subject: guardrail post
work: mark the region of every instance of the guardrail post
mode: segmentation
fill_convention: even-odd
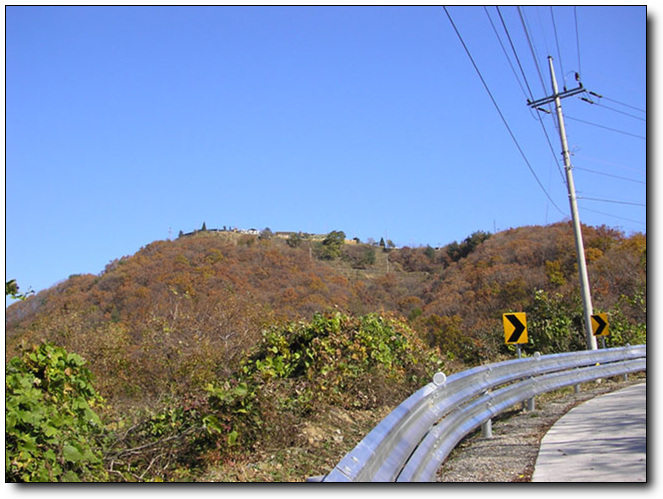
[[[487,438],[491,438],[493,437],[492,430],[492,419],[489,419],[481,425],[481,429],[482,437]]]
[[[481,431],[482,437],[487,438],[493,438],[492,427],[492,418],[488,419],[488,420],[481,424]],[[490,390],[486,390],[486,391],[482,393],[485,395],[490,395]]]
[[[536,399],[533,398],[523,401],[522,405],[522,409],[524,410],[531,411],[535,410],[535,400]],[[537,360],[541,358],[541,353],[537,351],[537,352],[534,353],[533,358],[537,359]],[[531,376],[530,379],[532,378]]]

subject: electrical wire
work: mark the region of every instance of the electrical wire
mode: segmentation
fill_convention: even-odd
[[[505,21],[499,6],[495,6],[500,18],[501,23],[511,47],[512,51],[520,69],[524,81],[529,91],[529,99],[534,100],[531,88],[529,84],[511,37]],[[541,125],[548,144],[555,161],[561,179],[564,185],[566,185],[566,179],[564,174],[562,171],[557,155],[553,147],[548,133],[545,127],[545,125],[540,115],[536,114]],[[553,119],[556,124],[556,116],[553,114]]]
[[[558,36],[554,13],[552,4],[550,7],[550,13],[551,15],[554,34],[555,41],[561,68],[562,74],[565,74],[563,66],[561,53]]]
[[[601,202],[611,203],[618,204],[630,205],[646,207],[646,204],[626,201],[597,198],[581,196],[579,196],[578,199]]]
[[[574,170],[579,170],[601,175],[618,179],[637,183],[641,184],[646,185],[646,182],[630,178],[619,176],[585,168],[574,166]]]
[[[582,75],[581,67],[580,46],[579,32],[578,25],[577,6],[574,6],[574,18],[575,22],[576,42],[577,53],[578,65],[578,71],[579,75]]]
[[[519,6],[518,10],[531,52],[534,58],[537,71],[545,91],[541,72],[536,57],[536,50],[530,38],[526,21],[525,16]],[[581,200],[639,206],[646,207],[646,204],[620,200],[586,197],[582,196],[577,199]],[[579,33],[577,7],[574,7],[574,13],[576,33],[576,43],[578,62],[578,74],[581,74],[580,38]],[[550,12],[558,55],[562,69],[562,73],[564,74],[558,35],[553,7],[550,5]],[[646,182],[634,179],[582,168],[574,167],[575,169],[589,172],[631,182],[634,182],[646,185]],[[567,118],[573,120],[602,128],[619,133],[647,140],[644,137],[594,123],[567,116]],[[643,225],[640,221],[601,212],[587,208],[582,208],[589,211]],[[630,117],[644,121],[647,120],[638,116],[598,103],[602,107],[609,110],[623,114]],[[614,102],[642,112],[642,110],[638,108],[612,100]],[[548,134],[543,126],[547,138],[549,139]]]
[[[646,226],[646,223],[636,220],[624,217],[618,216],[613,214],[607,213],[601,211],[595,210],[589,208],[583,207],[583,211],[587,211],[619,219],[635,223]]]
[[[488,8],[484,5],[484,10],[488,18],[492,28],[503,52],[518,84],[520,87],[527,100],[528,96],[531,100],[531,91],[529,97],[523,85],[523,84],[519,78],[515,68],[512,63],[509,57],[506,49],[503,44],[496,27],[489,13]]]
[[[646,110],[627,104],[618,101],[604,96],[601,96],[601,98],[615,103],[641,112],[646,114]]]
[[[511,137],[533,176],[538,184],[554,207],[562,214],[565,214],[556,204],[539,179],[524,153],[515,136],[493,96],[488,86],[471,54],[445,5],[443,8],[453,28],[472,64],[480,79],[492,102],[501,118]]]
[[[624,169],[641,174],[643,173],[641,169],[619,163],[608,161],[602,159],[581,155],[575,154],[575,157],[592,162],[607,165],[618,167]]]
[[[496,27],[492,20],[487,8],[484,5],[484,10],[489,20],[495,34],[512,71],[517,82],[527,99],[527,94],[509,57],[506,49],[503,44]],[[550,138],[540,114],[536,114],[538,120],[541,125],[543,131],[556,164],[561,179],[564,185],[566,181]]]
[[[533,59],[544,93],[545,93],[546,89],[543,76],[538,62],[538,57],[533,43],[530,37],[525,17],[519,5],[517,8],[521,22]]]
[[[517,8],[521,22],[527,41],[534,62],[542,87],[544,95],[547,92],[546,87],[540,66],[538,62],[538,57],[535,46],[530,37],[529,32],[530,31],[527,25],[526,16],[519,5]],[[551,113],[556,127],[559,129],[559,124],[556,115]]]
[[[538,113],[537,115],[538,121],[540,122],[542,129],[549,147],[552,154],[559,173],[563,184],[566,186],[566,178],[563,172],[558,158],[553,146],[549,135],[542,118]]]
[[[565,114],[565,118],[568,119],[597,127],[626,135],[641,139],[646,140],[646,137],[630,133],[625,131],[612,128],[594,123],[576,118],[566,115]]]
[[[619,113],[638,120],[646,122],[646,118],[643,118],[611,107],[603,104],[600,101],[595,103],[591,102],[594,104],[602,108]]]
[[[542,38],[546,53],[550,55],[551,51],[546,33],[545,24],[542,17],[540,7],[534,6],[533,7],[535,10],[536,16],[540,29],[540,33]]]
[[[530,100],[534,100],[532,91],[526,76],[523,69],[520,59],[517,54],[516,50],[505,22],[500,10],[500,6],[496,6],[497,11],[499,16],[504,30],[506,34],[513,52],[519,67],[525,83],[529,92],[529,96]]]

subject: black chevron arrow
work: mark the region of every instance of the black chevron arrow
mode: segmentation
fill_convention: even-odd
[[[509,343],[516,343],[525,329],[525,325],[521,323],[516,315],[506,315],[506,317],[511,323],[515,328],[513,332],[507,341]]]
[[[598,327],[594,333],[594,336],[601,336],[603,332],[607,325],[607,321],[606,323],[599,315],[592,315],[592,319],[598,324]]]

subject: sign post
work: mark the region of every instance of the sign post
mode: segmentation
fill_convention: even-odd
[[[503,314],[503,322],[505,338],[505,344],[515,344],[516,346],[518,360],[522,357],[521,347],[520,345],[528,342],[528,336],[526,320],[526,314],[523,312],[518,312],[516,313],[507,313]],[[533,398],[523,402],[523,409],[534,410],[534,400]]]

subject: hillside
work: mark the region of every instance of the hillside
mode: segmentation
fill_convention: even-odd
[[[314,313],[335,310],[355,315],[384,311],[403,316],[430,346],[439,348],[442,353],[475,364],[508,352],[502,344],[501,314],[510,311],[529,311],[532,348],[544,349],[551,346],[536,329],[562,321],[565,347],[583,348],[574,246],[570,225],[563,223],[544,227],[523,227],[494,234],[474,233],[462,242],[435,249],[428,247],[391,249],[369,244],[347,244],[337,238],[325,247],[324,240],[295,240],[254,235],[230,236],[222,232],[204,231],[169,241],[155,241],[134,254],[109,263],[100,275],[77,275],[6,310],[6,356],[14,355],[19,344],[49,339],[86,357],[109,398],[128,398],[134,393],[159,395],[163,390],[183,390],[202,381],[204,370],[219,372],[219,364],[230,373],[240,355],[260,338],[262,329],[272,324],[311,318]],[[584,227],[584,238],[595,310],[611,312],[613,337],[628,334],[627,325],[646,325],[646,236],[639,234],[628,237],[613,229]],[[127,373],[126,365],[143,366]]]
[[[339,230],[315,239],[294,234],[282,238],[269,233],[236,235],[218,231],[200,231],[169,241],[154,241],[133,254],[110,262],[99,275],[78,275],[6,308],[6,360],[22,354],[28,365],[44,355],[31,354],[31,346],[45,340],[83,356],[105,403],[100,408],[105,422],[104,458],[105,480],[297,480],[326,471],[385,414],[440,369],[447,373],[514,355],[503,343],[501,314],[511,311],[526,311],[530,343],[524,346],[525,353],[548,353],[585,348],[573,238],[570,225],[563,223],[542,227],[523,227],[492,234],[478,232],[444,247],[401,248],[347,241]],[[584,238],[595,311],[608,312],[611,332],[606,345],[646,343],[646,235],[627,236],[608,227],[584,227]]]

